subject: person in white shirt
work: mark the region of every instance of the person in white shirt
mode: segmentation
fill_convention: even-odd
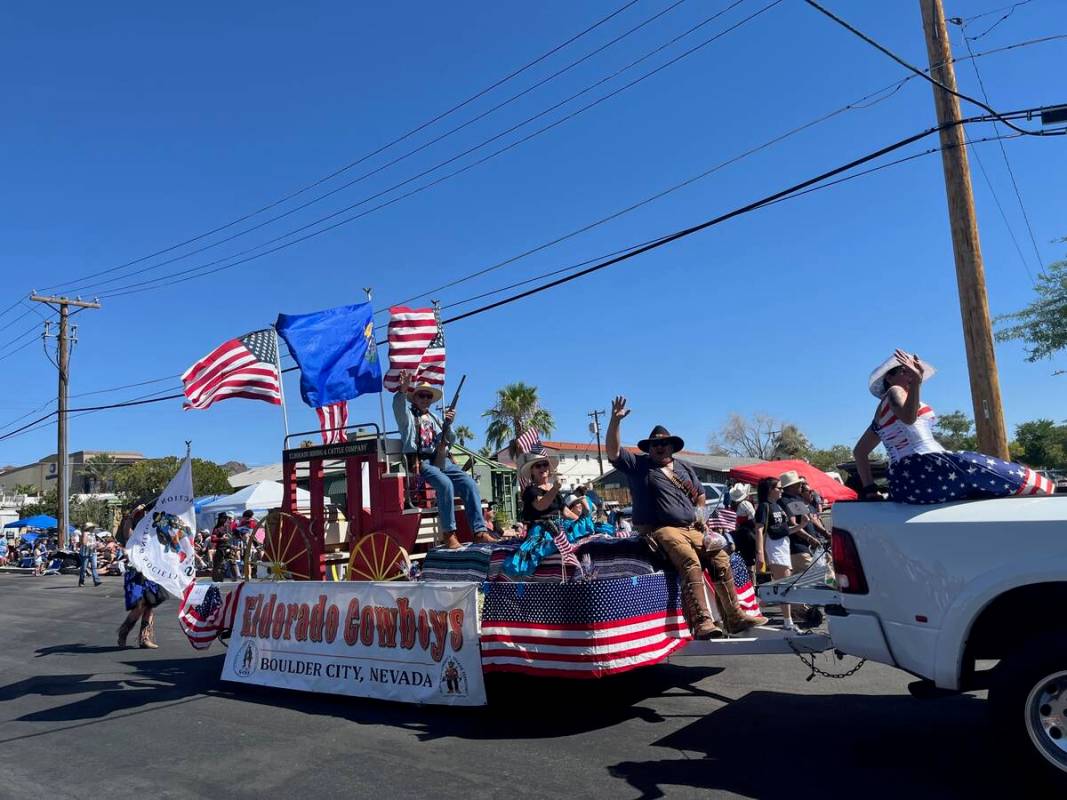
[[[97,546],[96,525],[88,521],[84,526],[84,532],[79,536],[81,561],[79,572],[79,586],[84,586],[87,568],[91,573],[94,586],[101,586],[97,566]]]

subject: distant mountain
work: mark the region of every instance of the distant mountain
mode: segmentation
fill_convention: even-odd
[[[226,472],[228,476],[231,476],[248,470],[248,466],[242,462],[234,461],[229,461],[220,465]]]

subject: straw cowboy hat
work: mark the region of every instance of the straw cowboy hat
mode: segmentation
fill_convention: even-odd
[[[409,394],[413,395],[419,392],[428,391],[433,395],[431,402],[437,402],[443,395],[442,390],[437,386],[429,383],[424,380],[422,380],[409,388]]]
[[[870,374],[868,386],[871,394],[880,399],[884,396],[885,392],[883,380],[887,373],[901,364],[895,354],[889,357]],[[922,381],[928,380],[936,374],[936,369],[928,363],[920,359],[919,362],[922,368]]]
[[[731,501],[738,503],[747,498],[751,491],[751,487],[747,484],[738,482],[729,491],[729,497]]]
[[[674,452],[681,451],[684,447],[684,442],[682,438],[672,435],[663,425],[656,425],[647,438],[639,441],[637,445],[638,449],[645,453],[649,453],[650,444],[654,441],[659,442],[666,439],[670,442]]]
[[[533,465],[542,461],[548,461],[550,465],[550,470],[554,471],[558,464],[558,457],[547,454],[528,452],[520,455],[517,467],[520,479],[527,480],[531,480],[531,474]]]
[[[791,470],[782,474],[779,478],[779,482],[782,489],[786,488],[795,484],[805,482],[806,479],[795,470]]]

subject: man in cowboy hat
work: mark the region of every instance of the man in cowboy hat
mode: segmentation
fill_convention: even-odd
[[[84,586],[87,568],[91,573],[94,586],[102,585],[98,573],[96,524],[87,521],[83,527],[83,533],[81,539],[79,578],[78,586]]]
[[[683,606],[695,639],[709,639],[723,637],[723,631],[713,622],[704,588],[703,571],[708,569],[728,632],[736,633],[767,622],[762,616],[748,617],[740,607],[727,554],[721,549],[710,553],[703,548],[705,491],[693,467],[673,458],[674,453],[683,449],[684,441],[659,425],[637,446],[645,455],[637,456],[621,448],[619,430],[621,420],[630,413],[624,396],[614,398],[606,439],[607,454],[612,465],[627,476],[633,503],[633,521],[635,528],[665,554],[681,577]]]
[[[449,550],[461,547],[457,534],[454,498],[460,496],[475,542],[490,542],[494,539],[486,532],[486,524],[481,511],[482,502],[476,481],[449,459],[443,470],[434,466],[433,462],[443,425],[430,410],[431,404],[441,398],[442,392],[438,387],[424,381],[412,382],[411,376],[406,370],[399,375],[400,387],[393,399],[393,410],[397,421],[404,454],[415,455],[419,462],[421,475],[433,486],[437,497],[438,524],[444,544]],[[453,408],[445,408],[444,419],[451,422],[456,414]],[[450,430],[445,442],[452,444],[454,436]]]
[[[789,516],[791,525],[799,526],[797,531],[790,534],[790,558],[794,572],[802,572],[813,562],[812,547],[820,544],[811,521],[811,508],[802,495],[806,484],[805,478],[794,469],[780,475],[779,480],[783,495],[779,503]]]

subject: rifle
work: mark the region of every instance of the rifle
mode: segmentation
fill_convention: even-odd
[[[432,460],[432,464],[439,469],[444,469],[447,460],[449,456],[449,450],[447,442],[447,438],[451,430],[451,422],[445,419],[442,425],[441,433],[437,447]],[[448,408],[454,410],[458,402],[459,396],[467,375],[463,375],[450,404]]]

